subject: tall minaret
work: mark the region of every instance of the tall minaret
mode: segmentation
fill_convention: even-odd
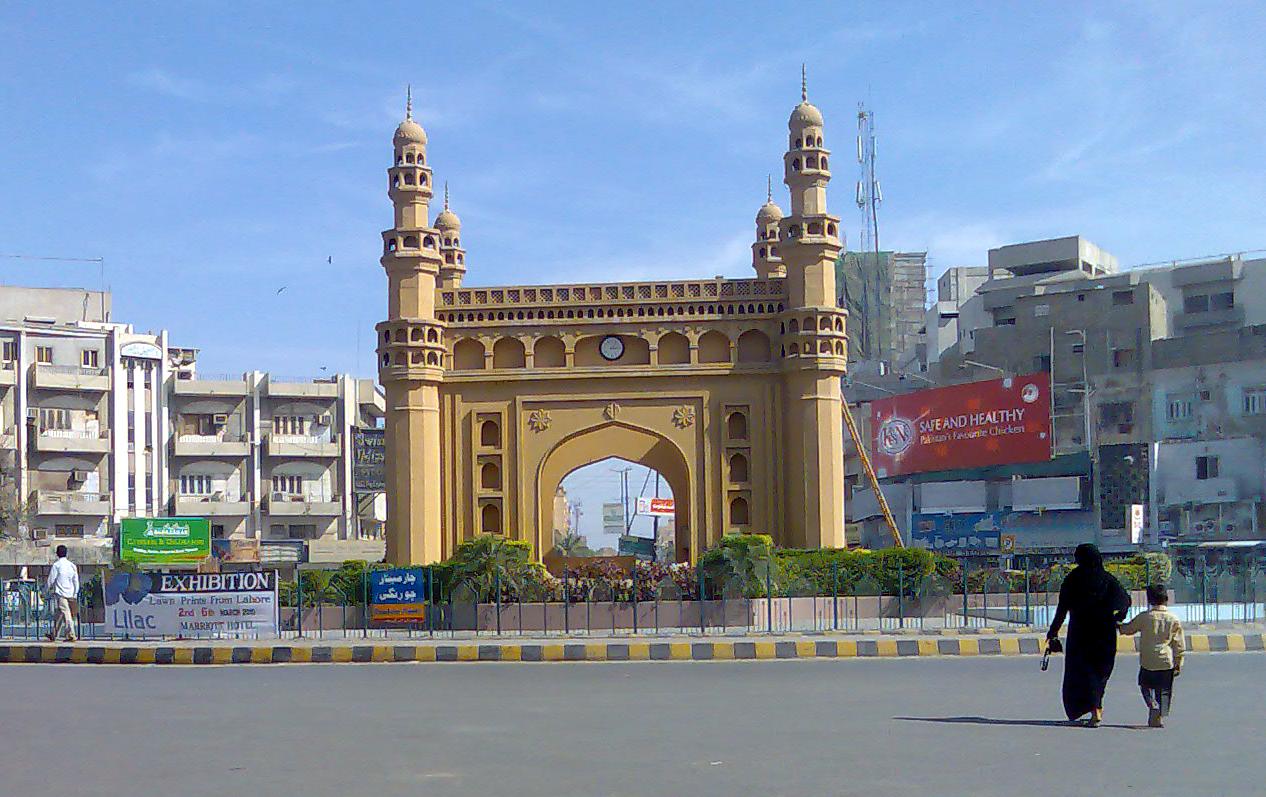
[[[787,449],[784,457],[788,532],[792,546],[836,548],[844,545],[844,476],[841,378],[846,368],[846,338],[843,329],[844,313],[836,306],[835,263],[840,253],[839,218],[827,214],[826,187],[829,181],[828,152],[824,147],[822,113],[807,100],[807,85],[802,67],[802,99],[789,118],[789,147],[784,159],[784,181],[790,192],[790,213],[779,222],[779,251],[786,270],[787,298],[785,350],[794,354],[783,359],[786,371]]]
[[[440,287],[445,289],[459,288],[466,270],[465,261],[465,250],[460,246],[461,222],[458,216],[450,210],[448,186],[446,182],[444,192],[444,208],[435,220],[434,225],[440,234],[440,250],[444,261],[439,273]]]
[[[754,269],[760,278],[780,277],[786,274],[778,249],[779,234],[778,225],[784,214],[772,197],[772,179],[770,179],[767,191],[767,201],[759,210],[756,217],[756,239],[752,247]]]
[[[385,389],[387,536],[386,561],[397,564],[427,564],[442,559],[441,481],[439,387],[443,379],[443,328],[434,315],[437,278],[443,263],[437,230],[428,226],[428,207],[432,192],[432,176],[426,164],[426,134],[422,127],[412,119],[411,91],[406,104],[406,115],[393,136],[394,164],[388,169],[390,197],[394,208],[394,228],[384,231],[382,263],[388,278],[388,319],[377,325],[378,338],[379,378]]]

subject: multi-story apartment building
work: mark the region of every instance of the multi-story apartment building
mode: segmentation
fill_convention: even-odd
[[[138,333],[129,325],[110,321],[110,294],[83,290],[0,287],[0,475],[7,535],[21,539],[72,541],[77,547],[110,550],[117,525],[124,517],[173,516],[208,517],[216,536],[246,538],[289,545],[288,559],[381,556],[381,542],[365,547],[356,541],[377,537],[385,514],[381,495],[359,495],[352,491],[352,430],[379,425],[383,412],[382,395],[373,382],[342,375],[308,381],[280,379],[256,372],[233,378],[198,379],[195,350],[168,345],[167,332]]]
[[[1057,512],[1046,501],[1035,518],[1013,514],[1012,521],[1035,533],[1027,543],[1059,544],[1093,536],[1110,545],[1129,541],[1124,532],[1130,504],[1146,504],[1152,536],[1240,539],[1260,537],[1263,484],[1263,433],[1257,415],[1266,411],[1266,326],[1266,292],[1266,260],[1229,256],[1117,271],[1116,258],[1083,239],[1074,237],[1005,247],[990,252],[990,275],[957,309],[958,339],[950,346],[928,346],[930,379],[945,384],[1039,371],[1052,374],[1054,460],[1037,466],[924,475],[892,485],[894,506],[909,505],[912,520],[927,510],[927,483],[962,492],[979,480],[987,489],[989,510],[1016,510],[1034,502],[1014,499],[1015,490],[1037,479],[1079,479],[1080,499],[1068,488]],[[863,488],[853,519],[872,512]],[[904,392],[912,386],[882,383],[885,392]]]
[[[168,346],[166,333],[138,333],[129,325],[109,321],[109,295],[94,291],[2,287],[0,295],[0,413],[7,456],[5,478],[9,480],[15,500],[29,503],[23,522],[33,532],[63,538],[105,538],[122,517],[160,513],[167,499],[167,474],[163,443],[168,433],[165,384],[193,367],[194,351]]]
[[[344,541],[378,537],[383,515],[370,496],[359,496],[352,491],[352,449],[354,428],[377,426],[384,414],[383,396],[372,381],[342,375],[311,381],[286,380],[256,372],[233,378],[175,380],[172,385],[171,412],[174,432],[171,443],[173,514],[210,517],[214,536],[259,539],[263,541]]]
[[[1208,331],[1156,342],[1150,380],[1152,388],[1151,406],[1147,410],[1153,419],[1150,492],[1151,525],[1162,540],[1262,540],[1263,504],[1266,486],[1266,324],[1236,329]]]

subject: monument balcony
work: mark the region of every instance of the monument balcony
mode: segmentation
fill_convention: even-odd
[[[703,281],[683,281],[498,287],[440,290],[440,307],[444,309],[473,308],[512,308],[516,311],[527,307],[562,308],[569,307],[635,305],[703,301],[724,302],[785,300],[784,279],[714,279]]]

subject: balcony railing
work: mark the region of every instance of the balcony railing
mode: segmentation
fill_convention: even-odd
[[[197,516],[202,515],[219,516],[248,514],[250,510],[250,503],[245,496],[234,499],[228,499],[221,492],[209,495],[203,494],[179,494],[174,497],[175,508],[176,514]]]
[[[111,496],[107,493],[61,490],[50,490],[40,489],[32,492],[32,500],[36,507],[36,512],[41,515],[74,514],[105,515],[110,513]]]
[[[37,363],[32,366],[32,375],[35,388],[45,388],[83,390],[108,390],[110,385],[109,371],[105,368]]]
[[[307,456],[320,457],[337,457],[340,452],[339,434],[305,435],[269,433],[267,437],[267,455],[272,456],[301,457]]]
[[[249,445],[244,436],[239,434],[218,434],[214,435],[182,434],[175,438],[173,448],[174,454],[178,456],[228,456],[243,457],[249,454]]]
[[[38,451],[47,452],[84,452],[101,453],[108,452],[110,448],[110,430],[92,429],[41,429],[36,430],[35,446]]]
[[[342,510],[341,498],[334,496],[308,496],[279,493],[271,493],[266,501],[267,513],[274,515],[297,516],[329,516],[341,514]]]

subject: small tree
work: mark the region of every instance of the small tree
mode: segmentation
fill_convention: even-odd
[[[452,581],[454,585],[467,584],[481,600],[492,596],[496,585],[500,584],[502,590],[517,589],[523,581],[532,580],[542,568],[532,560],[532,551],[529,543],[506,539],[498,535],[486,534],[460,544],[451,559],[452,571]]]
[[[0,537],[19,539],[31,539],[31,526],[37,513],[35,503],[27,496],[22,494],[19,489],[14,465],[0,471]]]
[[[575,532],[570,532],[559,540],[555,547],[558,552],[567,558],[593,556],[593,551],[589,548],[585,537]]]

